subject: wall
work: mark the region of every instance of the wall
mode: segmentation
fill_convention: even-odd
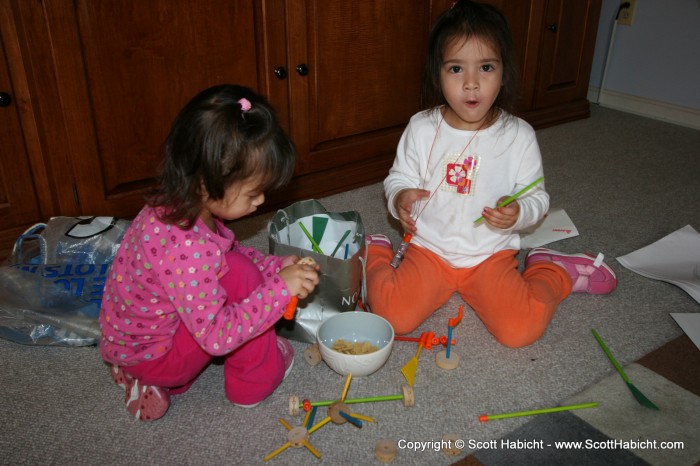
[[[600,105],[700,129],[700,0],[637,0],[632,26],[619,25],[613,30],[613,22],[621,0],[603,0],[590,83],[589,100]],[[604,72],[608,53],[607,72]]]

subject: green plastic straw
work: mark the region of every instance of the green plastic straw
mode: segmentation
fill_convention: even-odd
[[[504,207],[525,193],[544,180],[544,177],[540,177],[516,193],[509,197],[504,200],[495,207],[497,208]],[[473,222],[477,223],[485,219],[481,216]]]
[[[343,243],[350,233],[352,231],[347,229],[337,244],[330,257],[334,257],[336,253]]]
[[[632,393],[633,395],[640,404],[651,409],[659,410],[659,408],[640,391],[631,381],[620,365],[614,357],[604,342],[595,329],[591,329],[595,338],[604,352]]]
[[[486,422],[492,420],[526,416],[550,413],[564,411],[597,407],[599,403],[595,402],[587,403],[571,405],[525,411],[508,413],[489,415],[486,414],[479,416],[479,422]]]
[[[346,399],[343,402],[346,404],[353,404],[360,403],[377,402],[397,400],[402,400],[404,397],[400,394],[395,395],[379,396],[362,398]],[[328,400],[324,401],[320,401],[310,402],[310,406],[314,407],[318,407],[329,406],[332,404],[337,402],[339,400]],[[303,409],[303,403],[300,403],[299,407]]]
[[[320,247],[306,228],[302,222],[298,222],[300,227],[311,243],[314,251],[320,254],[324,254]]]

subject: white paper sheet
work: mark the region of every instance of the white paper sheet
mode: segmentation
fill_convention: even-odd
[[[521,232],[521,249],[528,249],[541,246],[547,244],[580,235],[574,224],[565,211],[560,208],[551,208],[543,219],[535,225]]]
[[[665,281],[680,287],[691,295],[694,299],[700,303],[700,235],[692,226],[688,225],[649,245],[629,254],[616,258],[622,265],[635,272],[648,278]]]
[[[671,315],[695,345],[700,349],[700,313],[671,313]]]
[[[324,255],[330,256],[335,251],[335,258],[343,258],[346,253],[345,245],[348,245],[347,253],[350,258],[360,249],[361,245],[354,241],[357,231],[357,222],[332,219],[327,215],[323,214],[314,214],[314,215],[301,218],[292,224],[279,231],[278,238],[289,238],[289,241],[283,239],[283,243],[302,248],[307,250],[312,251],[313,247],[310,241],[299,224],[303,224],[310,233],[313,229],[313,218],[327,218],[330,220],[326,226],[322,239],[318,244]],[[337,243],[342,239],[342,244]]]

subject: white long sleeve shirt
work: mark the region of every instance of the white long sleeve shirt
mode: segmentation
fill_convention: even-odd
[[[549,197],[541,183],[518,198],[520,206],[519,218],[512,228],[505,230],[493,228],[483,221],[474,223],[486,206],[494,207],[500,197],[512,195],[543,175],[541,156],[533,127],[521,119],[502,113],[496,122],[489,127],[476,132],[452,128],[444,121],[440,124],[442,117],[438,110],[425,110],[413,116],[403,134],[398,146],[396,158],[384,185],[390,213],[398,219],[393,200],[399,191],[409,188],[422,188],[431,192],[431,198],[415,203],[412,214],[416,222],[417,231],[411,241],[437,254],[455,268],[463,268],[475,266],[495,253],[505,249],[519,250],[520,244],[519,231],[538,222],[549,209]]]

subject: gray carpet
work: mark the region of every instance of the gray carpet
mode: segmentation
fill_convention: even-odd
[[[446,373],[435,365],[431,351],[423,351],[415,382],[416,406],[407,409],[398,401],[355,405],[354,411],[376,418],[359,429],[350,425],[326,425],[311,436],[310,443],[323,455],[318,461],[305,449],[286,449],[269,464],[378,464],[373,455],[375,443],[382,438],[408,442],[437,442],[450,433],[468,442],[483,442],[508,436],[527,424],[529,417],[479,424],[477,415],[554,406],[577,395],[614,371],[591,335],[590,328],[596,328],[624,366],[683,333],[668,312],[700,312],[700,306],[680,289],[667,283],[649,280],[625,269],[613,259],[644,246],[688,224],[700,230],[700,182],[700,132],[595,106],[591,118],[538,131],[552,207],[563,207],[578,227],[581,236],[550,245],[565,252],[602,251],[619,278],[619,288],[610,296],[572,295],[563,303],[543,338],[528,347],[514,350],[500,346],[468,308],[454,333],[461,362],[457,369]],[[224,397],[221,365],[210,366],[188,392],[175,398],[167,416],[148,425],[128,418],[119,388],[114,385],[95,348],[30,347],[0,340],[1,377],[0,382],[0,464],[256,464],[287,440],[279,417],[296,426],[302,421],[287,414],[290,394],[314,400],[339,398],[345,380],[323,365],[309,366],[301,355],[308,344],[292,342],[297,352],[294,370],[274,394],[255,409],[245,410],[230,405]],[[328,210],[360,210],[367,232],[382,232],[399,241],[398,224],[388,219],[380,183],[320,200]],[[386,366],[372,376],[353,380],[347,397],[366,397],[399,393],[404,381],[399,369],[415,354],[415,345],[398,341]],[[233,223],[232,227],[245,243],[266,250],[265,227],[269,214]],[[429,448],[424,451],[400,450],[395,464],[450,464],[469,453],[468,448],[457,458]],[[456,296],[417,331],[445,332],[447,319],[455,316],[461,300]],[[501,463],[517,462],[517,457],[503,457]],[[562,431],[562,441],[574,434]]]

